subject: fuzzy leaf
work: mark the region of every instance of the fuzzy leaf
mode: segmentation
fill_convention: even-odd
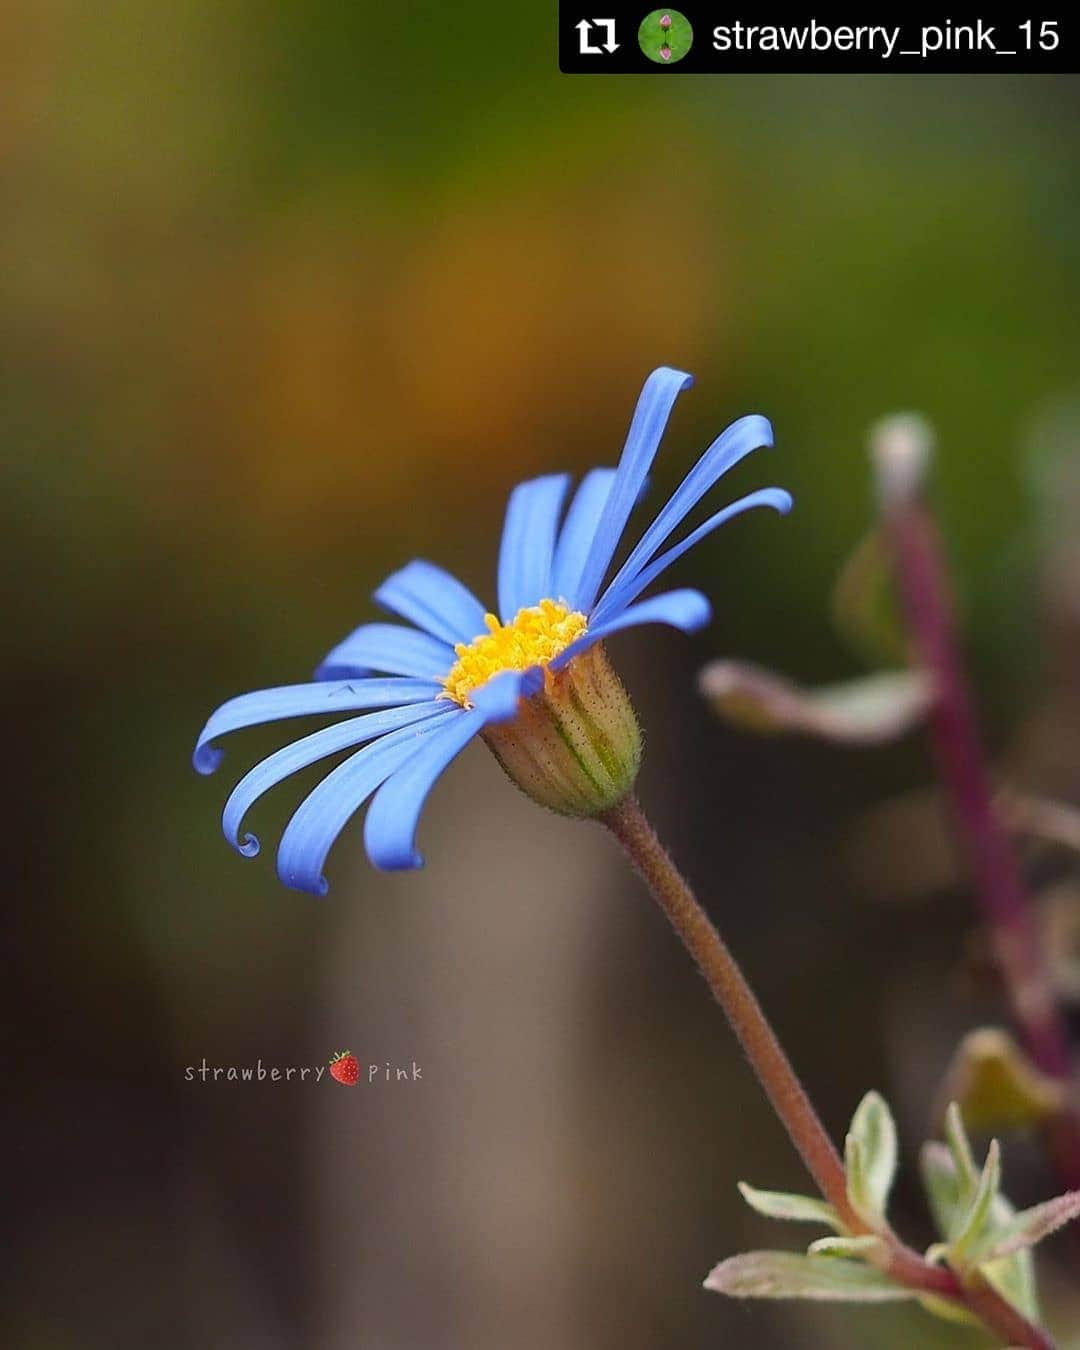
[[[884,1217],[890,1192],[897,1168],[898,1150],[897,1132],[891,1112],[883,1097],[875,1092],[868,1092],[861,1101],[852,1120],[850,1134],[860,1142],[865,1198],[873,1214]]]
[[[883,1251],[885,1247],[883,1239],[873,1235],[835,1236],[818,1239],[808,1245],[808,1255],[855,1259],[860,1260],[869,1258],[872,1254]]]
[[[866,1173],[866,1163],[864,1150],[861,1140],[851,1132],[845,1138],[845,1169],[848,1198],[852,1206],[862,1219],[872,1224],[880,1219],[875,1213]]]
[[[997,1230],[987,1258],[993,1260],[1033,1246],[1058,1229],[1080,1216],[1080,1191],[1072,1191],[1016,1214]]]
[[[871,746],[892,742],[922,720],[933,702],[931,679],[923,672],[906,670],[881,672],[852,681],[816,689],[806,689],[769,670],[743,662],[717,660],[704,668],[699,677],[699,690],[719,716],[740,727],[762,733],[798,733],[849,746]]]
[[[952,1148],[936,1142],[926,1143],[921,1154],[921,1168],[925,1187],[937,1228],[946,1241],[931,1248],[926,1255],[928,1260],[955,1259],[953,1246],[971,1215],[972,1205],[979,1179],[958,1111],[953,1106],[947,1119]],[[958,1265],[978,1265],[981,1273],[998,1292],[1032,1321],[1040,1320],[1033,1259],[1030,1250],[1019,1250],[1003,1255],[995,1252],[999,1237],[1010,1229],[1018,1216],[1006,1198],[998,1192],[992,1201],[978,1248],[966,1262],[961,1254]],[[971,1169],[970,1175],[961,1176],[961,1166]]]
[[[767,1217],[780,1220],[819,1223],[841,1234],[844,1230],[834,1209],[824,1201],[817,1198],[797,1194],[759,1190],[741,1182],[737,1186],[743,1198],[750,1207]]]
[[[888,553],[881,530],[875,527],[859,543],[842,567],[834,586],[831,601],[832,616],[835,627],[851,649],[871,666],[903,663],[909,654],[906,629],[897,600]]]
[[[932,1140],[923,1146],[920,1159],[923,1182],[937,1230],[947,1244],[959,1229],[965,1213],[964,1188],[953,1154],[946,1145]]]
[[[915,1291],[895,1284],[876,1268],[861,1263],[786,1252],[761,1251],[736,1255],[718,1264],[706,1279],[704,1288],[736,1298],[792,1299],[857,1302],[880,1302],[915,1298]]]
[[[1064,1092],[1059,1083],[1042,1073],[1010,1035],[996,1028],[982,1028],[968,1034],[961,1042],[946,1073],[945,1088],[948,1099],[957,1101],[967,1125],[977,1131],[1022,1128],[1042,1123],[1062,1109]]]
[[[848,1199],[856,1212],[870,1227],[881,1228],[885,1223],[885,1204],[895,1168],[895,1133],[890,1114],[885,1106],[886,1126],[877,1110],[872,1107],[861,1119],[858,1114],[851,1129],[845,1139],[845,1166]]]
[[[945,1123],[946,1141],[955,1163],[962,1187],[973,1192],[978,1183],[979,1171],[976,1165],[959,1106],[953,1101],[946,1110]]]
[[[980,1264],[980,1272],[997,1291],[1029,1320],[1038,1323],[1041,1317],[1038,1300],[1034,1260],[1031,1249],[1021,1249],[1008,1256]]]
[[[994,1203],[999,1194],[1001,1177],[1000,1148],[997,1141],[992,1139],[981,1175],[960,1230],[950,1245],[950,1262],[955,1265],[964,1265],[970,1253],[977,1249],[987,1236]]]
[[[1038,1323],[1041,1319],[1037,1291],[1034,1257],[1030,1249],[1023,1248],[1004,1256],[987,1258],[985,1247],[976,1258],[981,1273],[1000,1294],[1021,1311],[1028,1320]],[[998,1235],[1007,1229],[1016,1217],[1015,1209],[1005,1196],[999,1193],[992,1204],[990,1220],[987,1226],[986,1244],[993,1246]]]

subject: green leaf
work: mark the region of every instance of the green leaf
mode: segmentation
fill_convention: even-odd
[[[866,1173],[865,1153],[861,1140],[849,1132],[845,1140],[845,1169],[848,1198],[854,1210],[867,1222],[872,1224],[879,1221],[879,1216],[875,1214]]]
[[[862,1183],[865,1194],[865,1201],[874,1215],[884,1218],[889,1194],[896,1173],[898,1154],[897,1132],[891,1112],[883,1097],[875,1092],[868,1092],[861,1101],[852,1120],[850,1133],[861,1145]]]
[[[920,1156],[920,1168],[931,1211],[937,1230],[947,1244],[959,1229],[965,1214],[964,1188],[953,1153],[942,1143],[931,1141],[923,1145]]]
[[[934,702],[932,681],[925,672],[908,670],[883,671],[851,681],[814,689],[805,688],[771,671],[749,663],[725,660],[711,663],[699,673],[698,688],[717,715],[740,728],[766,734],[796,733],[847,746],[875,746],[892,742],[924,719]]]
[[[1018,1308],[1028,1320],[1038,1323],[1041,1319],[1038,1299],[1034,1258],[1030,1249],[1020,1249],[1013,1253],[996,1258],[986,1254],[984,1244],[984,1252],[975,1258],[981,1274],[1004,1298]],[[1004,1195],[998,1194],[992,1206],[986,1241],[986,1245],[993,1246],[998,1235],[1006,1230],[1017,1216],[1015,1209]]]
[[[1026,1248],[999,1253],[998,1246],[1004,1235],[1020,1231],[1012,1227],[1020,1217],[1002,1194],[992,1194],[981,1224],[981,1232],[974,1240],[971,1250],[966,1250],[962,1240],[969,1226],[980,1227],[975,1209],[985,1203],[986,1192],[993,1190],[993,1160],[998,1148],[993,1144],[981,1177],[977,1172],[958,1109],[952,1105],[947,1116],[946,1127],[950,1140],[949,1147],[933,1141],[924,1145],[921,1156],[923,1180],[938,1230],[947,1241],[930,1249],[926,1259],[945,1259],[963,1271],[976,1265],[983,1277],[1030,1321],[1040,1321],[1033,1256]]]
[[[1002,1297],[1012,1304],[1029,1320],[1036,1323],[1040,1322],[1040,1316],[1033,1253],[1028,1249],[1022,1249],[1009,1256],[980,1265],[980,1272]]]
[[[741,1180],[737,1190],[750,1207],[769,1219],[785,1219],[797,1223],[820,1223],[827,1228],[833,1228],[839,1233],[844,1233],[844,1227],[832,1206],[812,1195],[798,1195],[785,1191],[761,1191]]]
[[[973,1192],[977,1185],[979,1174],[965,1129],[962,1114],[956,1102],[951,1102],[946,1110],[945,1125],[946,1140],[956,1166],[962,1187],[967,1188]]]
[[[844,1229],[834,1209],[823,1200],[798,1194],[759,1190],[741,1182],[737,1186],[743,1198],[750,1207],[767,1217],[780,1220],[818,1223],[842,1233]]]
[[[986,1255],[989,1260],[1007,1256],[1036,1244],[1055,1231],[1080,1216],[1080,1191],[1072,1191],[1016,1214],[995,1232],[992,1244]]]
[[[966,1264],[969,1254],[976,1250],[988,1235],[994,1203],[999,1195],[1001,1175],[1000,1150],[997,1140],[992,1139],[981,1175],[960,1230],[950,1244],[950,1264],[962,1266]]]
[[[848,1197],[854,1209],[865,1222],[876,1228],[884,1225],[887,1200],[897,1165],[897,1141],[895,1125],[888,1107],[881,1095],[871,1092],[864,1097],[857,1110],[845,1142],[845,1159]]]
[[[836,1236],[818,1239],[809,1244],[807,1251],[809,1255],[865,1260],[886,1250],[886,1245],[882,1238],[872,1235]]]
[[[996,1028],[980,1028],[968,1034],[961,1042],[946,1073],[945,1086],[948,1098],[957,1102],[968,1125],[980,1132],[1031,1127],[1062,1111],[1064,1090],[1059,1082],[1042,1073],[1009,1033]]]
[[[906,628],[897,599],[888,552],[881,528],[875,528],[861,540],[842,567],[835,583],[831,599],[831,608],[834,625],[849,647],[870,666],[902,664],[909,659]]]
[[[829,739],[854,745],[880,745],[894,741],[925,720],[935,703],[935,689],[930,675],[920,670],[885,670],[855,680],[816,689],[809,696],[820,724],[826,728]]]
[[[916,1298],[915,1290],[894,1284],[883,1272],[865,1264],[786,1252],[763,1251],[737,1255],[718,1264],[705,1281],[705,1289],[738,1298],[799,1299],[850,1302],[881,1302]]]
[[[1006,1198],[998,1193],[991,1205],[981,1250],[972,1253],[969,1261],[957,1264],[977,1265],[983,1275],[997,1291],[1031,1320],[1038,1321],[1039,1315],[1034,1266],[1030,1251],[1022,1250],[1009,1254],[996,1254],[996,1247],[1000,1236],[1008,1231],[1017,1216]],[[927,1259],[933,1261],[953,1259],[953,1242],[960,1233],[970,1213],[969,1187],[961,1180],[954,1153],[943,1144],[931,1142],[924,1145],[921,1156],[923,1180],[937,1228],[947,1240],[928,1249]]]

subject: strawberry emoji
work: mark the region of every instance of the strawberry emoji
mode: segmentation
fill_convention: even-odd
[[[331,1076],[341,1084],[349,1086],[357,1085],[359,1078],[359,1064],[354,1054],[347,1050],[335,1053],[328,1064]]]

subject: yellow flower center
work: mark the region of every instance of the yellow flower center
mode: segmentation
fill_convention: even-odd
[[[544,599],[537,605],[521,609],[510,623],[503,625],[493,613],[484,617],[489,631],[469,643],[458,643],[454,649],[458,659],[444,681],[444,695],[465,707],[470,707],[469,694],[495,675],[506,670],[524,671],[536,666],[546,666],[587,630],[586,616],[556,601]]]

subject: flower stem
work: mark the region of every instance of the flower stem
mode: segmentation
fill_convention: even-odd
[[[977,894],[988,921],[1012,1010],[1036,1065],[1068,1088],[1072,1069],[1068,1039],[1043,952],[1030,900],[1022,883],[1015,852],[995,804],[955,630],[946,568],[939,536],[929,512],[913,494],[886,499],[885,523],[918,660],[935,681],[936,697],[931,722],[933,744],[941,777],[949,797],[957,833],[975,877]],[[1080,1186],[1080,1118],[1070,1109],[1053,1122],[1048,1133],[1058,1169],[1071,1189]]]
[[[819,1189],[851,1233],[864,1234],[872,1231],[849,1204],[844,1164],[736,960],[653,830],[636,798],[632,794],[597,818],[614,834],[700,970],[730,1024],[777,1115]],[[890,1232],[883,1235],[888,1249],[886,1269],[899,1283],[965,1306],[1007,1345],[1032,1350],[1053,1350],[1053,1342],[987,1285],[965,1286],[947,1269],[929,1264]]]
[[[717,1002],[721,1005],[768,1098],[823,1196],[831,1203],[848,1227],[857,1222],[847,1197],[844,1166],[754,994],[728,948],[655,834],[635,796],[631,794],[601,818],[623,847],[704,976]]]

